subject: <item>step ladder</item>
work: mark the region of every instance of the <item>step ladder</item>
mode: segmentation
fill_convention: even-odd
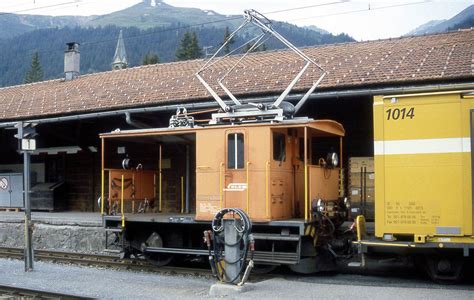
[[[124,239],[123,237],[124,229],[122,226],[122,220],[121,216],[103,216],[103,223],[105,231],[105,247],[104,252],[119,253],[123,252],[124,246]],[[114,235],[115,239],[119,239],[119,244],[121,249],[111,249],[108,247],[112,244],[109,244],[110,236],[112,234]]]

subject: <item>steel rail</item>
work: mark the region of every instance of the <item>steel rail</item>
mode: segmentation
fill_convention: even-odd
[[[208,269],[191,268],[171,266],[163,266],[157,267],[152,263],[145,260],[137,259],[122,259],[117,255],[95,254],[91,254],[68,252],[49,250],[35,250],[35,259],[41,261],[47,261],[57,263],[70,263],[80,265],[96,266],[116,268],[123,268],[129,270],[145,271],[149,272],[167,274],[190,274],[200,276],[211,277],[213,273]],[[16,248],[0,247],[0,258],[23,259],[24,255],[24,249],[20,248]]]
[[[10,285],[0,284],[0,297],[3,299],[72,299],[93,299],[93,298],[76,295],[54,292],[37,289],[14,286]]]

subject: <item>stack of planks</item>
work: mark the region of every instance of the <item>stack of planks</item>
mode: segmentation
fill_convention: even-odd
[[[351,201],[351,211],[353,216],[361,214],[364,215],[367,220],[374,220],[375,189],[374,191],[375,184],[374,163],[373,157],[351,157],[349,160],[349,197]]]

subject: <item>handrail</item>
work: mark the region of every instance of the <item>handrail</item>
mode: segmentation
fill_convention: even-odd
[[[267,161],[265,167],[265,190],[266,208],[266,217],[269,218],[269,190],[268,192],[269,186],[269,177],[270,167],[270,163],[271,162]]]
[[[304,129],[304,195],[305,223],[308,219],[308,201],[309,203],[308,196],[308,158],[307,154],[308,148],[307,142],[308,136],[308,127],[305,126]]]
[[[122,173],[121,178],[121,213],[122,229],[125,227],[125,222],[124,205],[124,176]]]
[[[181,212],[183,215],[184,211],[184,178],[185,177],[181,176]]]
[[[105,178],[104,169],[102,169],[101,172],[101,203],[101,216],[105,215],[104,214],[104,184]]]
[[[304,193],[305,217],[305,221],[309,220],[308,219],[308,181],[308,167],[306,163],[304,166]]]
[[[223,206],[223,195],[222,176],[222,172],[224,165],[224,164],[222,161],[219,166],[219,187],[220,203],[220,207],[222,210]]]
[[[250,217],[249,206],[249,165],[252,164],[248,161],[247,160],[246,167],[246,186],[246,209],[247,215],[249,215]]]
[[[162,210],[162,146],[160,143],[159,148],[159,212],[163,211]]]
[[[156,172],[154,172],[153,177],[153,191],[154,189],[153,197],[154,199],[152,200],[156,201],[157,192],[156,189],[157,188],[156,181]]]
[[[104,185],[105,181],[104,166],[104,139],[101,139],[101,160],[102,158],[101,165],[101,207],[101,216],[105,215],[104,214],[104,196],[105,192],[104,189],[105,189]]]
[[[132,193],[131,195],[132,197],[131,196],[132,204],[132,208],[131,210],[133,215],[135,211],[135,172],[132,172],[132,182],[131,189],[132,187],[131,192]]]

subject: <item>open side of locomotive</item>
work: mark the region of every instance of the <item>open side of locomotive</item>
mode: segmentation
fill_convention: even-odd
[[[202,239],[203,230],[208,230],[215,214],[223,208],[240,208],[248,214],[253,223],[253,234],[256,243],[255,262],[263,264],[284,264],[301,266],[301,259],[316,259],[318,246],[332,252],[335,240],[336,228],[346,219],[346,207],[340,196],[343,188],[341,180],[342,169],[338,165],[344,130],[339,123],[328,120],[306,121],[223,126],[122,131],[101,135],[104,155],[103,165],[104,185],[104,197],[109,200],[105,208],[104,222],[107,230],[123,232],[126,252],[142,252],[164,264],[172,254],[207,255]],[[340,247],[347,251],[349,244],[347,240],[340,240]],[[122,161],[128,168],[116,168]],[[132,167],[132,157],[140,162]],[[127,153],[116,153],[117,147]]]

